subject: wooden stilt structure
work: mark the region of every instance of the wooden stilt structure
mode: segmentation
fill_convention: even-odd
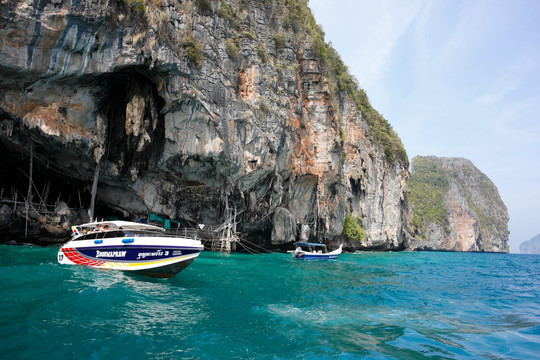
[[[17,208],[17,203],[18,191],[15,191],[13,205],[14,203],[13,209],[13,213],[15,213]]]
[[[235,218],[239,215],[235,205],[234,210],[230,208],[228,201],[228,197],[226,193],[225,198],[225,215],[226,219],[224,223],[217,229],[218,237],[212,240],[211,251],[215,251],[226,252],[236,251],[236,247],[240,240],[237,234],[236,227],[238,223]]]
[[[98,181],[99,180],[100,166],[101,160],[97,163],[94,175],[91,193],[91,200],[89,212],[89,216],[91,221],[95,220],[94,219],[95,198],[96,197]]]
[[[28,191],[25,206],[26,213],[25,214],[25,220],[26,218],[25,227],[25,238],[27,238],[28,232],[28,218],[30,205],[32,194],[32,188],[33,160],[33,145],[34,144],[30,143],[30,147],[29,172],[29,180]]]

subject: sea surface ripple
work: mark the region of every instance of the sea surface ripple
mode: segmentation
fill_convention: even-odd
[[[338,260],[311,262],[292,260],[289,255],[276,253],[261,255],[204,253],[185,270],[172,279],[161,280],[56,263],[56,247],[0,246],[0,286],[2,297],[0,309],[0,358],[7,359],[318,359],[536,359],[540,357],[540,255],[419,252],[343,254]]]

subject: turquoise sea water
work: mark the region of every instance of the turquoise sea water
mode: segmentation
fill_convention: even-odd
[[[364,359],[538,359],[540,355],[540,256],[505,254],[419,253],[383,253],[343,254],[337,261],[307,262],[292,260],[288,254],[257,255],[204,253],[185,270],[172,279],[160,280],[77,266],[58,265],[56,261],[57,247],[0,246],[0,359]]]

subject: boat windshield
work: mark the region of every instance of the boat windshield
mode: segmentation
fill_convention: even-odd
[[[325,244],[316,243],[298,242],[299,243],[295,243],[295,246],[299,247],[304,251],[306,251],[316,253],[325,253],[327,252]]]
[[[84,233],[73,240],[77,241],[82,240],[89,240],[111,238],[115,238],[134,237],[138,236],[151,237],[161,237],[166,236],[162,232],[156,231],[138,231],[116,230],[111,231],[96,231]]]

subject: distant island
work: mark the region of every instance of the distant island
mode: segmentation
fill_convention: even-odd
[[[530,240],[522,242],[520,246],[519,251],[521,254],[540,254],[540,234],[537,234],[537,235],[531,238]]]

